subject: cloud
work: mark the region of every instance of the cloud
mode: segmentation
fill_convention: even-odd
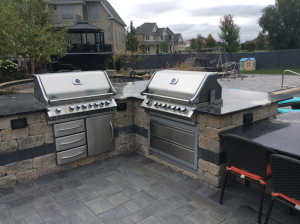
[[[131,9],[131,13],[137,18],[143,19],[151,17],[156,17],[156,16],[164,13],[173,11],[181,8],[176,4],[172,3],[172,1],[168,1],[166,2],[162,2],[154,4],[155,3],[143,3],[137,4],[133,7]]]
[[[225,5],[210,7],[194,9],[190,9],[188,13],[192,16],[204,16],[209,17],[216,16],[221,17],[225,15],[225,14],[229,14],[233,15],[237,17],[257,17],[261,15],[261,11],[264,7],[260,5],[245,5],[239,4],[241,5]]]

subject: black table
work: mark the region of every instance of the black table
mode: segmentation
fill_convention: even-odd
[[[233,134],[247,138],[270,148],[280,154],[286,155],[300,160],[300,112],[291,112],[283,114],[277,115],[276,118],[266,119],[242,126],[220,133],[221,137],[224,134]]]

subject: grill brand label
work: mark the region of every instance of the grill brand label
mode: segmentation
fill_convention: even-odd
[[[177,78],[172,78],[169,83],[170,84],[174,85],[178,83],[177,82],[180,80]]]

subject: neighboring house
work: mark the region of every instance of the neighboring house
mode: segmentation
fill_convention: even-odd
[[[103,69],[108,66],[108,57],[114,53],[126,49],[125,34],[125,27],[126,25],[122,19],[107,0],[50,0],[50,6],[52,6],[54,12],[50,21],[57,27],[68,27],[68,31],[71,35],[71,43],[74,48],[69,49],[67,55],[63,58],[69,65],[73,58],[78,64],[82,64],[85,68],[77,67],[82,70],[88,70]],[[65,59],[66,57],[70,60]]]
[[[187,47],[191,47],[190,46],[191,41],[190,40],[186,40],[185,42],[185,46]]]
[[[142,52],[149,54],[152,54],[159,53],[159,45],[163,40],[167,40],[169,47],[168,53],[173,53],[184,50],[185,48],[185,44],[182,37],[180,33],[176,34],[173,33],[168,27],[166,28],[158,28],[157,24],[155,23],[145,23],[140,26],[136,28],[136,34],[141,44],[140,48]]]

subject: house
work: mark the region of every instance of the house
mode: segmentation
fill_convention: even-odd
[[[256,70],[256,59],[254,58],[241,58],[240,61],[240,70],[247,70],[245,71],[252,70]]]
[[[159,28],[156,23],[151,23],[147,22],[136,28],[136,34],[141,44],[140,48],[142,52],[144,52],[148,54],[153,54],[158,53],[160,52],[159,47],[160,43],[164,40],[166,40],[167,41],[169,46],[168,53],[173,53],[185,50],[185,44],[183,40],[181,33],[175,34],[168,27],[164,28]]]
[[[63,62],[61,64],[67,65],[71,64],[78,69],[85,70],[98,70],[108,67],[109,55],[124,49],[126,48],[125,35],[125,29],[126,25],[122,19],[112,6],[107,0],[78,0],[74,1],[68,0],[50,0],[50,7],[52,7],[54,12],[51,18],[51,23],[57,27],[67,27],[71,37],[71,43],[73,47],[69,49],[66,56],[62,58]]]
[[[190,47],[190,45],[191,41],[189,40],[187,40],[185,41],[186,47]]]

